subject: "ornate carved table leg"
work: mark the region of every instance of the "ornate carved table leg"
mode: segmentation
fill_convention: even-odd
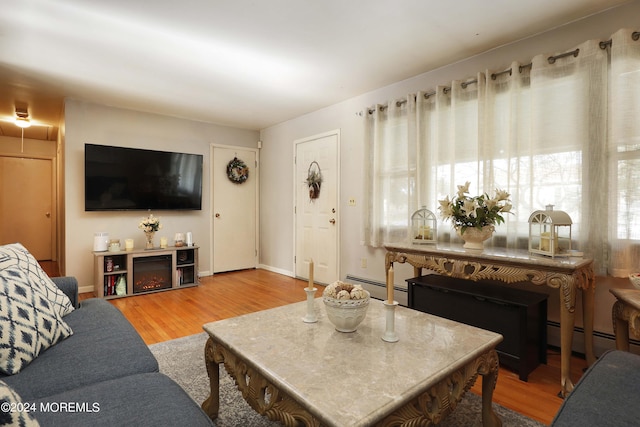
[[[560,397],[565,397],[572,391],[574,386],[570,377],[570,368],[572,348],[573,333],[575,322],[575,287],[571,285],[568,281],[564,281],[559,288],[560,302],[560,319],[561,341],[561,384]]]
[[[629,326],[628,322],[624,317],[623,313],[624,309],[624,303],[620,301],[616,301],[613,306],[612,310],[612,314],[615,338],[616,342],[616,350],[629,351],[630,347],[629,342]]]
[[[493,393],[496,385],[499,367],[498,357],[496,352],[492,351],[487,359],[487,365],[480,370],[480,374],[482,375],[482,416],[483,426],[494,427],[500,427],[502,422],[493,409],[492,402]]]
[[[205,362],[210,384],[210,396],[202,403],[201,407],[212,420],[217,418],[219,410],[219,366],[214,357],[214,345],[213,341],[210,337],[205,344]]]

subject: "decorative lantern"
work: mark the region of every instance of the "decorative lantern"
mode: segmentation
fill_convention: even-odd
[[[423,207],[412,214],[411,221],[411,226],[412,240],[413,244],[432,244],[436,243],[437,233],[437,222],[435,214],[423,206]]]
[[[572,242],[571,233],[572,220],[566,212],[553,210],[553,205],[547,205],[545,210],[540,210],[533,212],[529,218],[529,252],[553,257],[560,256],[574,256],[575,254],[571,247]]]

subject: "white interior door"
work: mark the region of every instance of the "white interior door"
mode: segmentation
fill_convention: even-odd
[[[19,242],[29,250],[37,260],[53,260],[53,225],[54,217],[52,209],[53,205],[53,161],[49,159],[42,159],[7,157],[0,157],[0,216],[0,244]]]
[[[339,249],[338,240],[340,223],[338,214],[339,150],[339,130],[295,141],[295,210],[296,214],[295,245],[295,272],[297,277],[309,279],[309,262],[313,260],[315,281],[326,285],[339,279]],[[310,170],[319,170],[322,176],[322,184],[317,198],[311,198],[307,178]]]
[[[253,268],[257,266],[257,180],[258,176],[257,163],[257,154],[255,150],[232,147],[220,147],[214,146],[212,152],[212,213],[213,251],[212,255],[213,271],[215,273]],[[227,171],[227,165],[235,159],[241,160],[248,168],[248,178],[243,183],[237,183],[228,178]]]

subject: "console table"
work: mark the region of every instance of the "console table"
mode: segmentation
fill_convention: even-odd
[[[510,250],[495,248],[487,248],[482,251],[464,250],[461,245],[449,244],[427,245],[394,244],[386,245],[385,272],[394,262],[411,264],[414,268],[414,276],[421,276],[423,267],[442,275],[474,281],[491,280],[512,284],[528,282],[538,285],[544,285],[558,290],[560,301],[561,359],[561,396],[566,396],[574,387],[570,377],[570,368],[575,316],[576,295],[578,291],[582,292],[583,321],[586,359],[590,366],[595,360],[593,349],[593,327],[595,284],[595,276],[592,259],[582,258],[550,258],[532,255],[523,250]]]

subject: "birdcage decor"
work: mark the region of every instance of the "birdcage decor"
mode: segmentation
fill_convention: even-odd
[[[545,210],[539,210],[532,213],[529,218],[529,252],[552,257],[565,257],[574,256],[575,252],[571,248],[572,240],[571,232],[572,222],[570,217],[566,212],[553,209],[553,205],[547,205]]]
[[[437,220],[435,214],[423,206],[423,207],[412,214],[411,219],[411,235],[413,244],[432,244],[436,243],[437,233]]]

